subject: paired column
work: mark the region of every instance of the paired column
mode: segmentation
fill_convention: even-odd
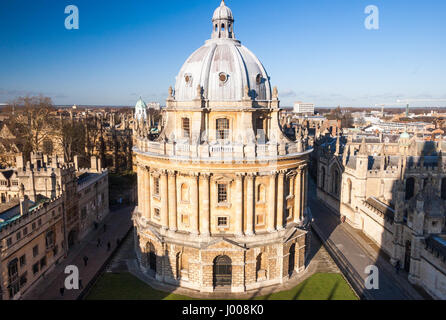
[[[200,218],[200,234],[206,236],[210,235],[210,181],[209,183],[210,178],[210,174],[201,174],[199,178],[201,183],[199,187],[202,199],[202,204]]]
[[[161,223],[162,227],[164,230],[168,229],[168,189],[167,172],[163,171],[161,175],[161,181],[160,185],[161,193],[161,201],[162,205],[161,210]]]
[[[275,231],[275,216],[276,208],[275,204],[276,192],[276,172],[272,172],[270,176],[270,181],[268,193],[269,194],[268,201],[269,201],[268,206],[268,212],[267,229],[270,233],[271,232]]]
[[[193,181],[192,180],[191,191],[191,204],[192,208],[191,225],[191,233],[197,235],[199,234],[199,208],[198,179],[198,174],[192,172],[191,176]]]
[[[304,186],[304,190],[302,192],[302,199],[301,201],[302,205],[302,209],[300,213],[300,219],[302,222],[304,212],[307,206],[307,199],[308,181],[308,168],[306,165],[303,170],[303,180],[302,185]]]
[[[242,236],[243,234],[243,200],[242,202],[243,196],[243,174],[237,172],[236,177],[236,209],[235,232],[236,236]]]
[[[295,176],[295,180],[294,197],[295,195],[294,202],[294,220],[295,224],[300,222],[301,210],[302,205],[301,204],[302,176],[302,172],[301,168],[297,168],[297,175]]]
[[[253,235],[254,233],[254,176],[250,174],[248,174],[246,178],[247,184],[247,227],[246,234],[249,235]]]
[[[176,195],[177,197],[176,175],[175,171],[168,171],[168,189],[169,217],[168,221],[169,225],[169,230],[174,231],[178,230],[177,229],[177,202]]]
[[[137,181],[138,187],[137,185],[138,195],[137,193],[138,199],[138,209],[139,213],[144,214],[143,205],[144,198],[143,197],[143,193],[144,183],[143,185],[144,178],[142,168],[138,163],[137,168]]]
[[[277,226],[279,230],[283,230],[283,226],[284,208],[284,177],[285,173],[284,172],[280,172],[278,176],[278,185],[277,206]]]

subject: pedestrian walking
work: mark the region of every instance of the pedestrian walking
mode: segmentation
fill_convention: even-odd
[[[101,240],[99,237],[97,240],[97,247],[100,247],[101,245]]]
[[[86,256],[83,257],[84,265],[85,266],[87,266],[88,262],[88,257]]]
[[[60,289],[60,295],[63,296],[64,296],[64,293],[65,289],[66,288],[62,287]]]
[[[111,245],[110,240],[107,244],[107,251],[110,251],[111,247]]]

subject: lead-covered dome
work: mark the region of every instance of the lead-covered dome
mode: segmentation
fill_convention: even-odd
[[[226,19],[234,21],[232,12],[230,8],[226,6],[224,1],[222,1],[220,6],[214,11],[212,22],[213,20],[213,22],[217,20]]]
[[[180,101],[191,101],[197,98],[197,88],[201,85],[203,98],[212,101],[240,101],[247,98],[245,89],[249,89],[249,98],[259,101],[271,100],[271,87],[268,75],[262,64],[254,54],[235,39],[233,25],[234,21],[231,10],[223,2],[216,10],[213,19],[213,28],[212,39],[206,41],[205,45],[198,49],[188,58],[177,76],[175,88],[175,100]]]

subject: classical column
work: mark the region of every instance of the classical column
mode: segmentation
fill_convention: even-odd
[[[177,202],[176,195],[177,191],[176,180],[176,175],[175,171],[168,171],[168,194],[169,210],[168,208],[169,214],[169,230],[174,231],[178,230],[177,229]]]
[[[202,184],[199,186],[202,198],[202,204],[200,218],[200,233],[205,236],[210,235],[210,189],[209,191],[210,185],[210,181],[209,183],[210,175],[208,174],[201,174],[199,178]]]
[[[198,174],[194,173],[191,174],[191,179],[193,180],[191,184],[191,199],[192,213],[190,218],[191,220],[191,233],[195,235],[199,235],[199,205],[198,200],[199,202],[198,183]]]
[[[145,217],[149,220],[151,217],[151,205],[150,207],[151,199],[150,180],[150,172],[148,167],[145,167],[144,174],[144,189],[142,193],[142,194],[144,201],[144,209]]]
[[[284,172],[280,172],[278,176],[278,185],[277,206],[277,226],[279,230],[282,230],[283,228],[284,206],[284,177],[285,173]]]
[[[270,181],[268,193],[269,194],[268,201],[268,205],[269,211],[268,209],[267,229],[270,233],[271,232],[275,231],[275,222],[276,204],[275,199],[276,201],[276,172],[271,172],[270,179]]]
[[[243,174],[237,172],[236,177],[236,194],[235,207],[236,205],[235,212],[236,216],[235,223],[235,232],[236,236],[242,236],[243,234],[243,200]]]
[[[247,227],[246,234],[249,235],[253,235],[254,233],[254,180],[254,176],[250,174],[248,174],[246,178],[247,184]]]
[[[168,229],[168,189],[167,176],[167,172],[163,171],[161,175],[160,188],[161,186],[161,223],[162,227],[164,230]]]
[[[300,222],[301,208],[301,199],[302,179],[302,173],[301,168],[297,168],[297,173],[295,177],[295,181],[294,196],[295,196],[294,201],[294,213],[293,211],[294,216],[294,220],[295,224]]]

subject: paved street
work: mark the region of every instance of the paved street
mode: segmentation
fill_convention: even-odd
[[[98,230],[93,232],[82,242],[72,249],[68,257],[49,274],[46,279],[42,279],[34,289],[26,293],[22,299],[29,300],[76,300],[82,292],[81,288],[78,290],[65,290],[64,295],[61,297],[60,288],[64,287],[64,281],[67,276],[64,272],[66,265],[76,265],[79,269],[79,275],[84,287],[90,282],[104,265],[107,260],[117,247],[117,238],[123,239],[132,226],[131,215],[134,207],[129,207],[110,212],[105,222],[107,226],[104,233],[103,224],[99,226]],[[88,265],[84,266],[83,256],[88,256]],[[98,248],[97,241],[100,237],[102,245]],[[111,245],[111,250],[106,249],[109,241]]]
[[[355,274],[363,286],[368,275],[365,272],[366,266],[375,265],[379,268],[379,290],[368,290],[364,288],[366,296],[371,299],[388,300],[404,300],[417,298],[421,300],[422,296],[404,279],[404,274],[397,276],[390,263],[371,246],[367,242],[365,238],[358,236],[358,232],[346,224],[340,224],[339,217],[332,212],[321,201],[316,199],[316,192],[314,184],[312,180],[309,184],[310,189],[308,201],[317,227],[323,235],[323,239],[329,239],[333,243],[346,259],[353,269]]]

